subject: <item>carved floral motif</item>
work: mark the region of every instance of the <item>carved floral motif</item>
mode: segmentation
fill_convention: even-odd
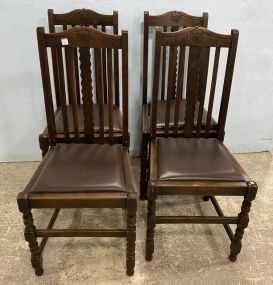
[[[181,14],[177,13],[179,12],[174,12],[171,16],[171,18],[174,23],[178,23],[181,19]]]

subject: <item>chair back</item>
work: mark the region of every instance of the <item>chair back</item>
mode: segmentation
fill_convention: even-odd
[[[169,47],[171,52],[170,57],[172,62],[177,49],[178,72],[176,80],[175,68],[173,67],[169,72],[169,77],[167,89],[167,99],[165,113],[164,136],[205,137],[209,138],[212,120],[212,114],[215,115],[218,111],[218,117],[217,126],[215,132],[218,139],[223,141],[228,106],[234,67],[239,33],[238,30],[232,30],[230,35],[217,34],[203,27],[189,27],[176,32],[162,32],[162,29],[157,28],[156,32],[152,100],[151,134],[154,139],[156,135],[157,109],[157,104],[160,99],[161,93],[160,78],[162,52],[162,47]],[[217,79],[220,55],[222,50],[221,61],[222,67],[224,70],[222,93],[218,101],[219,108],[215,107],[214,101],[216,86],[220,83]],[[185,122],[182,131],[178,126],[180,107],[180,103],[183,91],[184,85],[186,90]],[[173,81],[177,80],[177,90],[175,98],[174,126],[170,130],[170,106],[171,108]],[[210,73],[206,67],[206,72],[199,72],[203,65],[199,65],[197,59],[201,49],[204,56],[205,66],[209,65],[209,60],[211,63]],[[205,126],[202,125],[205,107],[207,109]],[[198,101],[198,90],[201,89],[203,96]],[[188,48],[188,61],[186,62],[185,49]],[[210,76],[210,89],[207,88],[207,80]],[[201,75],[205,77],[201,82],[197,78]],[[184,70],[187,70],[186,81],[184,75]]]
[[[83,27],[77,27],[58,33],[45,33],[44,28],[38,27],[37,34],[42,80],[50,145],[56,145],[56,128],[51,85],[57,84],[52,82],[52,76],[48,61],[48,50],[55,49],[57,55],[61,110],[63,119],[64,137],[65,143],[82,141],[80,136],[84,136],[85,141],[89,143],[113,143],[113,138],[115,134],[113,131],[113,105],[109,102],[113,102],[114,80],[114,69],[113,60],[115,52],[121,51],[122,65],[122,72],[121,76],[122,86],[122,141],[124,146],[128,146],[128,33],[124,30],[121,35],[108,34],[93,28]],[[106,49],[107,85],[107,102],[109,125],[109,132],[105,135],[104,128],[104,95],[103,90],[102,49]],[[77,96],[77,89],[76,80],[77,68],[75,64],[75,53],[79,54],[79,64],[80,88],[82,96],[84,127],[84,134],[79,132],[79,112]],[[97,94],[97,102],[99,109],[99,133],[94,133],[93,98],[94,88],[96,88]],[[69,132],[67,109],[67,101],[71,102],[74,132]],[[92,70],[96,70],[96,78],[94,79]],[[65,78],[65,70],[64,63],[66,64],[67,80]],[[94,58],[95,62],[91,60]]]
[[[50,33],[61,32],[73,27],[82,27],[82,26],[95,28],[104,32],[108,32],[114,34],[118,34],[118,12],[114,10],[112,15],[107,15],[98,13],[92,10],[86,9],[80,9],[74,10],[68,13],[58,14],[54,14],[54,10],[50,9],[48,11],[48,17],[49,29]],[[54,75],[55,87],[55,94],[57,108],[61,106],[59,83],[58,70],[58,65],[57,54],[54,47],[52,50],[52,62]],[[114,83],[115,97],[114,104],[119,107],[119,66],[118,53],[116,50],[114,53],[114,63],[113,61],[114,69]],[[104,101],[106,105],[108,96],[107,81],[106,51],[107,49],[101,49],[102,65],[102,73]],[[80,103],[81,102],[79,78],[78,55],[75,49],[75,60],[76,82],[77,102]],[[65,56],[66,64],[68,59],[67,50]],[[71,104],[71,97],[69,94],[69,99],[68,103]],[[96,102],[98,99],[98,95],[96,91]],[[68,79],[68,72],[66,72],[67,77]]]
[[[164,32],[173,32],[191,26],[191,27],[198,26],[207,27],[208,23],[208,13],[203,13],[203,16],[201,17],[192,16],[180,11],[172,11],[159,15],[150,16],[148,11],[144,11],[144,20],[143,63],[143,104],[147,104],[148,76],[149,49],[149,35],[151,34],[151,30],[157,27],[162,27]],[[169,76],[168,71],[173,70],[177,73],[177,49],[172,51],[166,47],[163,47],[162,52],[162,64],[160,80],[161,80],[161,100],[166,100],[166,77]],[[177,86],[174,80],[172,87],[172,97],[175,97],[176,90]],[[202,61],[204,56],[199,55],[203,58],[198,58],[195,60],[200,61],[200,65],[205,63]],[[207,69],[204,65],[202,70]],[[201,94],[198,94],[198,98],[202,96]],[[202,80],[201,76],[199,80]]]

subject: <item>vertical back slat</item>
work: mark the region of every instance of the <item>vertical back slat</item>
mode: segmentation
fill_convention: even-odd
[[[102,145],[104,142],[104,124],[103,105],[103,91],[102,72],[102,64],[101,49],[97,48],[94,49],[95,53],[95,57],[96,65],[95,67],[96,71],[96,88],[98,97],[99,111],[99,141]]]
[[[67,109],[66,95],[65,88],[64,70],[63,63],[63,59],[62,48],[56,48],[58,63],[59,76],[60,92],[61,109],[62,113],[63,123],[65,137],[65,141],[67,144],[70,140],[69,133],[69,127]]]
[[[96,88],[96,103],[98,104],[99,99],[97,87],[98,84],[97,79],[97,65],[95,53],[95,49],[93,49],[94,55],[94,64],[95,68],[93,69],[95,70],[94,74],[95,72],[94,76]],[[97,29],[97,25],[93,25],[94,28]]]
[[[161,52],[162,32],[160,30],[156,30],[155,50],[154,59],[154,67],[153,84],[152,103],[152,110],[151,129],[151,135],[153,139],[156,137],[157,114],[157,103],[158,99],[159,79],[160,67],[160,63],[159,58],[160,60]]]
[[[184,69],[184,83],[183,92],[181,94],[181,99],[183,99],[183,96],[186,97],[187,80],[187,78],[188,65],[189,59],[189,47],[187,46],[185,46],[185,54]]]
[[[58,72],[58,68],[57,51],[55,47],[51,48],[52,56],[52,64],[54,80],[55,94],[56,100],[56,104],[58,108],[61,105],[60,96],[59,75]],[[54,10],[50,9],[48,11],[49,33],[55,33],[55,28],[53,15],[53,11]]]
[[[211,83],[210,92],[208,109],[207,114],[205,130],[205,136],[208,137],[209,137],[210,126],[211,122],[212,114],[214,99],[216,85],[218,70],[220,54],[220,47],[217,47],[215,50],[214,62],[213,66],[213,70]]]
[[[45,33],[44,28],[38,28],[37,31],[37,35],[39,51],[39,54],[41,70],[42,81],[43,85],[44,97],[46,113],[47,123],[49,138],[50,145],[55,145],[56,143],[56,131],[54,113],[52,97],[50,78],[49,71],[47,52],[44,40],[44,35]]]
[[[82,77],[81,83],[83,98],[83,104],[84,124],[84,128],[85,138],[87,142],[93,142],[94,138],[94,134],[93,111],[93,100],[92,102],[93,97],[92,86],[91,63],[90,59],[91,57],[89,48],[80,48],[79,51],[80,57],[80,61],[81,79]]]
[[[199,137],[200,135],[201,130],[203,121],[202,123],[204,106],[206,89],[207,81],[208,70],[209,60],[210,48],[208,47],[202,47],[204,48],[200,48],[200,59],[199,64],[200,64],[199,68],[198,81],[198,91],[199,107],[197,121],[196,132],[196,136]]]
[[[120,97],[119,79],[119,50],[117,49],[113,49],[114,53],[114,81],[115,99],[114,103],[117,108],[120,104],[120,100],[119,95]]]
[[[207,48],[201,47],[200,48],[200,56],[198,74],[198,101],[200,101],[204,100],[205,94],[204,85],[206,85],[208,71],[209,63],[209,53],[207,50]],[[206,82],[203,82],[204,81]]]
[[[79,75],[78,58],[78,51],[75,47],[74,51],[74,55],[75,69],[76,85],[77,102],[79,104],[81,103],[80,88],[79,79]]]
[[[69,48],[71,47],[67,48],[68,62],[68,72],[69,76],[68,81],[68,88],[70,91],[72,107],[73,122],[74,128],[75,142],[78,143],[79,143],[79,134],[78,115],[77,101],[76,88],[75,70],[74,55],[74,48]]]
[[[114,143],[113,142],[113,88],[112,71],[113,67],[112,66],[112,49],[107,48],[107,68],[108,74],[107,72],[108,86],[108,109],[109,127],[109,136],[110,144]]]
[[[78,57],[78,51],[75,47],[74,54],[75,69],[76,85],[77,99],[77,103],[79,104],[81,103],[80,92],[79,75]],[[72,25],[72,27],[76,27],[76,25]]]
[[[119,106],[119,53],[118,49],[114,49],[114,78],[115,96],[115,106]],[[118,12],[116,11],[114,11],[113,16],[113,33],[117,35],[118,35]]]
[[[66,47],[64,48],[65,52],[65,55],[66,69],[67,84],[69,84],[69,80],[70,74],[69,76],[68,61],[68,48]],[[72,104],[72,100],[70,90],[68,87],[68,98],[69,104]],[[64,31],[67,30],[67,25],[63,25],[63,29]]]
[[[175,78],[176,69],[177,51],[177,47],[175,46],[171,46],[170,49],[169,67],[168,76],[167,98],[165,114],[165,135],[167,136],[169,132],[170,117],[170,113],[171,101],[173,93],[173,89]]]
[[[143,85],[143,100],[142,104],[147,104],[147,89],[148,71],[148,44],[149,30],[148,21],[149,17],[149,13],[150,12],[146,11],[144,13],[144,33],[143,52],[143,81],[142,79]]]
[[[189,52],[188,70],[187,77],[186,103],[185,118],[184,136],[187,137],[192,137],[193,135],[194,120],[197,95],[198,70],[199,62],[198,58],[200,53],[199,54],[199,49],[200,48],[191,46]]]
[[[106,60],[106,49],[104,48],[102,48],[102,63],[103,79],[103,86],[104,100],[104,104],[107,104],[107,77]],[[102,32],[105,32],[106,30],[105,26],[103,24],[102,28]]]
[[[173,99],[175,98],[176,90],[176,86],[177,70],[177,55],[178,51],[177,47],[175,47],[174,54],[174,61],[173,65],[174,64],[172,68],[174,68],[174,75],[172,85],[172,93],[171,98]],[[173,32],[178,31],[179,27],[177,27],[173,26],[172,28],[171,26],[171,32]],[[171,48],[170,50],[170,59],[171,57]]]
[[[123,120],[123,146],[129,147],[128,121],[128,32],[123,30],[122,35],[122,106],[123,112],[122,116]]]
[[[175,104],[174,123],[174,136],[176,137],[178,133],[179,114],[180,108],[180,100],[182,96],[183,88],[184,74],[184,70],[185,52],[185,48],[184,46],[180,46],[179,59],[178,73],[177,88],[176,100]]]
[[[164,100],[165,96],[165,88],[166,72],[166,46],[163,46],[162,49],[162,67],[161,84],[161,100]],[[167,28],[168,27],[164,26],[163,31],[166,32],[167,32]]]
[[[232,80],[234,69],[236,55],[238,40],[239,34],[238,30],[232,30],[232,40],[231,45],[229,49],[225,74],[224,83],[222,94],[221,106],[220,107],[218,122],[218,139],[223,141],[224,139],[224,135],[226,119],[231,88]]]

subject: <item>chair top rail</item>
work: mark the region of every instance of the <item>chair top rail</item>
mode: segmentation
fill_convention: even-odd
[[[49,9],[47,13],[52,14],[54,25],[100,25],[113,26],[115,23],[114,17],[119,14],[118,13],[117,11],[113,11],[112,15],[101,14],[92,10],[88,9],[76,9],[67,13],[59,14],[54,14],[53,9]]]
[[[189,27],[179,31],[162,33],[162,32],[162,28],[157,27],[156,30],[162,34],[162,43],[161,41],[162,46],[179,46],[177,45],[183,46],[218,47],[224,47],[228,48],[231,47],[232,39],[233,35],[239,33],[238,30],[231,30],[231,35],[222,34],[216,33],[203,27]]]
[[[198,16],[193,16],[185,13],[181,11],[171,11],[158,15],[149,15],[149,11],[145,11],[144,14],[146,15],[147,19],[147,25],[150,26],[203,26],[205,20],[206,22],[208,18],[208,13],[204,12],[202,17]]]
[[[41,33],[44,34],[44,42],[46,47],[71,47],[78,48],[82,47],[82,48],[86,47],[95,48],[107,48],[122,49],[122,35],[124,34],[128,32],[123,30],[121,35],[116,35],[104,33],[94,28],[80,27],[82,28],[74,28],[58,33],[45,33],[44,27],[37,27],[37,34]]]

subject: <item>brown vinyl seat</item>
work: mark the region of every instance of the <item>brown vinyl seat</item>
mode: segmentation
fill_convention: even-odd
[[[158,100],[157,119],[157,126],[156,124],[157,129],[164,129],[165,127],[165,116],[167,100],[161,100],[159,102]],[[180,107],[178,123],[178,127],[179,129],[183,129],[185,122],[186,100],[187,99],[182,99],[180,103]],[[175,102],[174,98],[172,101],[171,99],[170,110],[170,129],[172,130],[174,126],[175,103]],[[199,102],[197,100],[196,104],[194,118],[194,126],[198,125],[197,124],[199,106]],[[206,125],[207,115],[207,112],[204,108],[203,112],[202,121],[202,127],[203,129]],[[212,118],[211,121],[211,129],[216,129],[217,125],[216,121]]]
[[[157,158],[157,172],[158,180],[162,181],[166,180],[179,181],[183,180],[204,181],[246,181],[246,178],[234,158],[221,141],[213,138],[206,139],[202,138],[156,138]]]
[[[126,192],[123,155],[122,154],[122,147],[118,145],[80,144],[59,144],[49,150],[33,177],[26,190],[28,192],[58,193],[63,192]]]
[[[122,133],[122,115],[120,110],[119,107],[113,106],[113,132],[116,133]],[[57,135],[58,134],[64,134],[63,119],[62,112],[60,107],[59,107],[55,116],[56,128]],[[99,132],[99,105],[97,104],[93,104],[94,127],[95,134]],[[83,133],[84,131],[83,107],[83,106],[84,105],[78,104],[77,107],[79,116],[78,118],[79,128],[79,132]],[[107,133],[109,132],[109,122],[108,105],[104,103],[103,107],[104,121],[104,132]],[[68,121],[69,131],[71,134],[74,130],[73,125],[72,106],[68,104],[67,109]]]

